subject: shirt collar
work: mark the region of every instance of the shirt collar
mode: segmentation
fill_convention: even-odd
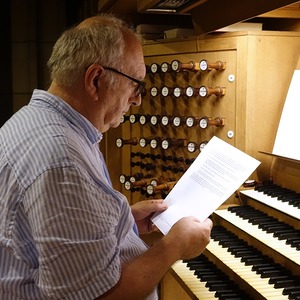
[[[35,89],[33,93],[32,97],[30,101],[30,105],[46,107],[51,108],[57,111],[67,119],[67,121],[83,131],[91,142],[93,144],[98,143],[102,140],[103,134],[97,130],[92,123],[67,103],[60,98],[49,93],[43,90]]]

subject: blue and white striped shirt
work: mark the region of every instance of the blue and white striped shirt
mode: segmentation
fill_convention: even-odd
[[[35,90],[30,103],[15,114],[0,130],[0,299],[10,300],[61,299],[94,299],[113,287],[120,278],[121,266],[123,262],[139,255],[147,249],[144,243],[133,231],[134,222],[128,202],[124,196],[112,188],[103,157],[98,147],[102,136],[92,124],[62,100],[44,91]],[[156,299],[156,291],[148,299]]]

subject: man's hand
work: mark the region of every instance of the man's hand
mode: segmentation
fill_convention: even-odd
[[[140,234],[143,234],[150,233],[156,230],[156,226],[152,223],[150,219],[155,212],[162,211],[166,210],[168,206],[164,203],[162,199],[154,200],[155,199],[151,200],[147,200],[138,202],[135,204],[131,206],[132,213],[136,222],[138,229]]]
[[[195,257],[199,255],[203,252],[210,240],[210,236],[211,230],[213,226],[213,222],[208,218],[201,223],[196,217],[190,216],[189,217],[185,217],[176,222],[164,238],[172,241],[177,246],[174,246],[174,251],[178,251],[178,257],[181,259],[190,259]]]

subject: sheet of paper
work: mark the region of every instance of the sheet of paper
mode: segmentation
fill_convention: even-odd
[[[155,214],[152,218],[153,222],[164,235],[169,231],[173,224],[183,217],[192,215],[203,221],[208,217],[224,202],[233,194],[254,171],[259,166],[260,162],[229,144],[214,136],[201,152],[193,163],[176,184],[165,199],[169,206],[167,210],[161,213]]]
[[[273,149],[273,154],[293,159],[300,160],[300,144],[298,136],[299,126],[299,121],[300,103],[299,99],[300,95],[300,70],[295,70],[292,78],[285,102],[280,121]]]

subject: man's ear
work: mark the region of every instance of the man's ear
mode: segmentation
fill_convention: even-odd
[[[103,67],[97,64],[93,64],[89,66],[85,73],[85,82],[84,80],[85,88],[86,92],[91,96],[94,101],[97,101],[98,99],[98,93],[100,86],[100,80],[99,80],[103,75],[104,77],[104,71]]]

